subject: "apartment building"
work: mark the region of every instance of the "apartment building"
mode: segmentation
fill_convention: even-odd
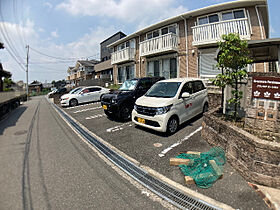
[[[112,53],[110,48],[107,48],[107,44],[108,45],[126,36],[123,32],[119,31],[105,40],[100,43],[100,61],[102,61],[95,66],[96,78],[103,79],[112,80],[113,78],[113,67],[111,63],[111,53]]]
[[[155,76],[163,76],[166,78],[189,77],[210,78],[214,77],[220,72],[216,67],[216,60],[218,49],[218,44],[223,34],[238,33],[242,39],[251,40],[259,40],[269,38],[269,25],[267,0],[239,0],[235,1],[219,4],[187,12],[152,25],[127,36],[107,46],[112,49],[111,62],[113,66],[114,78],[114,83],[121,83],[126,80],[134,77]],[[268,71],[269,65],[265,63],[259,63],[248,66],[248,71],[263,72]]]
[[[75,67],[68,67],[67,74],[68,72],[67,80],[70,81],[71,86],[76,86],[82,81],[88,80],[93,78],[95,74],[95,65],[99,63],[99,61],[95,60],[78,60],[76,63]]]

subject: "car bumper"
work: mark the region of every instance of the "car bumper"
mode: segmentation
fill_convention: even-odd
[[[119,106],[116,104],[107,103],[101,102],[101,105],[104,111],[106,111],[111,114],[117,114],[119,110]]]
[[[132,115],[132,121],[137,125],[145,127],[151,129],[161,132],[166,132],[167,127],[167,123],[170,117],[170,113],[168,112],[164,114],[160,115],[150,116],[144,115],[137,113],[133,108]],[[146,123],[142,123],[138,121],[138,118],[144,119]]]
[[[69,106],[69,100],[60,100],[60,105],[63,106]]]

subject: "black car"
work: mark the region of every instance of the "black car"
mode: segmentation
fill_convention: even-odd
[[[119,89],[115,91],[108,94],[103,95],[101,99],[101,104],[103,108],[106,115],[110,116],[114,116],[123,120],[127,120],[131,118],[131,113],[133,109],[136,100],[147,92],[153,84],[160,80],[164,80],[164,77],[147,77],[143,78],[137,78],[125,81]]]

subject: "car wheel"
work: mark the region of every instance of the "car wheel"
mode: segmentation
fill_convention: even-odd
[[[131,114],[132,110],[128,107],[127,106],[123,106],[120,111],[119,115],[121,119],[126,120],[132,119],[131,118]]]
[[[77,99],[71,99],[69,103],[69,104],[71,107],[79,105],[78,104],[78,103]]]
[[[170,134],[174,134],[177,130],[179,125],[179,121],[178,121],[177,117],[174,116],[170,118],[167,124],[167,133]]]
[[[208,104],[206,102],[203,107],[203,113],[207,112],[208,110]]]

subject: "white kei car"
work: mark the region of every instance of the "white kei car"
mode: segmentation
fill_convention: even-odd
[[[106,88],[98,86],[90,86],[88,87],[78,87],[74,89],[67,94],[65,94],[61,96],[60,101],[61,106],[75,106],[79,104],[85,103],[93,101],[98,101],[101,99],[102,95],[110,92],[110,90]]]
[[[149,89],[145,95],[137,99],[134,108],[132,112],[132,120],[135,124],[158,131],[162,132],[166,132],[172,134],[177,131],[179,125],[195,116],[204,112],[208,110],[208,102],[207,91],[201,79],[177,78],[176,79],[162,80],[156,83]]]

